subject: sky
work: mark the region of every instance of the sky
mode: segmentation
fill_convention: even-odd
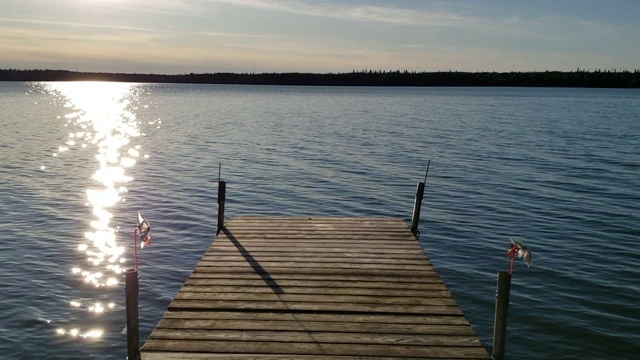
[[[231,72],[296,72],[335,73],[365,70],[455,71],[530,71],[591,69],[640,69],[640,0],[439,0],[353,1],[347,0],[0,0],[0,68],[33,69],[59,69],[81,71],[169,74]]]

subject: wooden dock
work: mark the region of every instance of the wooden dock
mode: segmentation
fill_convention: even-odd
[[[402,219],[386,218],[235,217],[228,221],[175,298],[141,350],[142,360],[173,359],[412,359],[488,359],[489,355],[407,225]]]

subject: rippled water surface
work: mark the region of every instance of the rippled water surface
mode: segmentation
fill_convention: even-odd
[[[226,215],[270,214],[279,215],[392,216],[410,220],[416,182],[422,180],[427,160],[431,159],[420,226],[421,242],[484,344],[491,346],[496,272],[508,269],[509,236],[523,239],[535,255],[532,268],[517,262],[511,292],[507,354],[512,359],[635,359],[640,350],[640,280],[638,243],[640,238],[640,92],[633,90],[474,88],[358,88],[218,86],[103,83],[0,83],[0,305],[0,358],[98,359],[125,359],[126,345],[122,270],[133,266],[133,233],[138,209],[152,221],[154,243],[140,252],[140,303],[141,339],[147,337],[214,237],[218,164],[228,188]]]

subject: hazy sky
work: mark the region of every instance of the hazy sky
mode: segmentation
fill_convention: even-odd
[[[279,0],[0,0],[0,68],[39,68],[87,71],[160,73],[217,72],[284,72],[288,71],[323,72],[349,72],[354,69],[435,71],[440,70],[483,71],[514,71],[594,69],[640,69],[640,0],[495,0],[461,1],[399,0],[395,1]]]

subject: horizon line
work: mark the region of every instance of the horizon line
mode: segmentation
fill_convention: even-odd
[[[0,71],[19,71],[23,72],[34,71],[64,72],[80,74],[126,75],[143,75],[166,76],[187,76],[208,75],[223,74],[246,75],[281,74],[299,74],[322,75],[337,75],[359,73],[399,73],[418,74],[441,73],[491,74],[506,74],[529,73],[545,73],[549,72],[558,73],[587,73],[610,72],[633,73],[640,72],[640,68],[631,70],[624,68],[601,69],[601,68],[591,70],[591,68],[583,69],[577,67],[576,70],[551,70],[505,71],[470,71],[447,69],[449,70],[424,70],[420,71],[404,69],[405,70],[395,69],[363,69],[339,72],[312,72],[292,71],[270,72],[232,72],[228,71],[220,72],[206,72],[170,73],[150,73],[128,72],[87,71],[62,69],[34,69],[0,68]]]

